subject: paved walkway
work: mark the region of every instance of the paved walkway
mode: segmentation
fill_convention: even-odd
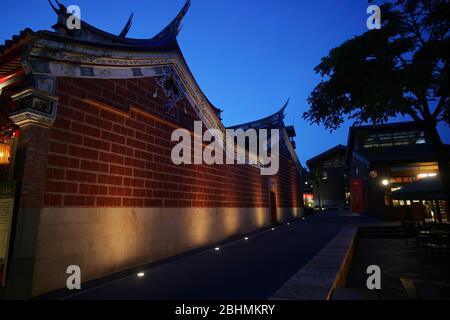
[[[432,283],[445,285],[447,292],[441,291],[441,297],[450,298],[449,286],[450,284],[450,262],[446,259],[438,260],[440,259],[431,260],[422,248],[421,255],[417,254],[415,239],[404,240],[406,239],[359,239],[355,252],[352,265],[350,269],[346,287],[361,290],[367,290],[366,281],[368,276],[366,272],[367,266],[372,265],[378,265],[381,270],[381,290],[375,292],[379,300],[405,300],[410,299],[400,279],[419,280],[431,285]],[[421,299],[428,299],[426,293]]]
[[[104,283],[94,288],[84,290],[68,298],[75,299],[171,299],[268,299],[341,230],[345,226],[372,222],[370,218],[348,213],[327,212],[295,221],[278,227],[250,236],[248,240],[242,239],[223,245],[218,252],[213,248],[148,269],[144,268],[145,277],[137,277],[135,273],[108,283]]]

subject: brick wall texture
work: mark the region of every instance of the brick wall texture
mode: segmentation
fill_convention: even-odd
[[[166,96],[158,86],[155,78],[125,79],[91,79],[59,78],[57,84],[58,107],[56,120],[49,133],[48,157],[46,177],[39,177],[46,183],[42,201],[44,207],[268,207],[268,177],[261,176],[259,168],[246,165],[173,165],[170,158],[171,150],[176,143],[170,141],[173,130],[179,127],[193,129],[193,120],[199,120],[186,98],[176,103],[175,116],[169,116],[165,111]],[[300,207],[300,185],[296,169],[288,154],[282,153],[277,181],[277,207]],[[30,200],[35,207],[37,199]],[[152,97],[158,91],[158,98]]]

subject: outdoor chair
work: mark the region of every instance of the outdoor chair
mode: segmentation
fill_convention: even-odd
[[[447,258],[449,257],[450,247],[450,239],[449,234],[440,234],[438,235],[431,235],[430,240],[426,245],[430,252],[431,259],[434,260],[435,258],[435,253],[438,253],[438,256],[441,261],[443,257],[443,252],[446,252],[447,256]]]

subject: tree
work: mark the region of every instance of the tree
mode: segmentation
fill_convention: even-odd
[[[378,124],[398,115],[409,116],[426,131],[436,152],[440,175],[449,200],[450,198],[449,164],[448,150],[442,142],[437,129],[437,122],[441,122],[450,127],[449,88],[448,84],[449,70],[448,62],[450,49],[449,30],[450,2],[446,0],[399,0],[380,5],[382,22],[381,29],[370,30],[345,42],[332,50],[314,70],[324,79],[314,89],[308,99],[309,110],[302,115],[304,119],[317,124],[323,124],[327,130],[332,131],[340,127],[346,119],[354,120],[355,124],[369,123]]]

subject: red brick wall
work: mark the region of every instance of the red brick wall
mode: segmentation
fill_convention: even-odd
[[[60,98],[56,120],[51,131],[44,205],[48,207],[70,206],[129,207],[268,207],[267,178],[260,175],[259,168],[240,165],[188,165],[176,166],[171,163],[170,154],[175,143],[170,142],[172,131],[178,127],[192,128],[197,116],[185,98],[177,103],[177,121],[172,120],[164,111],[165,96],[160,88],[157,99],[152,97],[156,86],[154,78],[117,80],[59,78],[57,94]],[[289,161],[281,161],[278,188],[278,207],[300,206],[298,185],[295,181],[297,173]]]
[[[280,154],[280,167],[279,172],[277,176],[278,185],[277,192],[277,206],[286,208],[293,207],[301,207],[302,191],[300,190],[301,184],[300,178],[297,171],[294,163],[286,153],[281,150]]]
[[[45,171],[47,160],[47,150],[50,138],[50,129],[39,125],[31,124],[21,127],[21,134],[18,149],[21,150],[16,160],[16,164],[21,170],[17,170],[17,174],[15,178],[22,181],[20,202],[20,206],[26,208],[42,208],[45,191],[45,183],[46,175]]]

